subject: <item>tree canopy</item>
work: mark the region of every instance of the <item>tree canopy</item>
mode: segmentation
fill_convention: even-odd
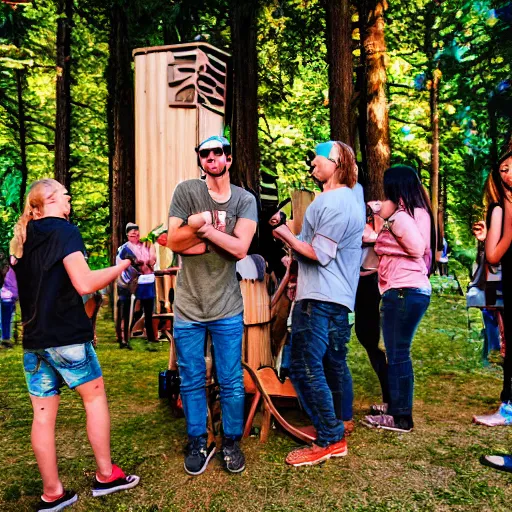
[[[446,221],[446,234],[452,249],[461,254],[473,244],[470,232],[471,222],[482,217],[482,187],[511,128],[512,82],[511,8],[509,1],[398,1],[382,4],[385,42],[383,57],[391,156],[391,163],[408,163],[417,168],[425,185],[430,188],[433,164],[432,87],[436,86],[439,138],[439,185],[440,207]],[[69,58],[71,102],[70,175],[74,222],[78,224],[84,237],[92,267],[105,265],[109,259],[112,162],[111,106],[109,99],[113,79],[109,72],[113,7],[121,10],[126,17],[126,45],[132,48],[187,42],[197,37],[232,53],[245,50],[232,47],[232,6],[229,0],[159,0],[152,2],[117,0],[76,0],[72,1],[71,46]],[[329,72],[333,57],[328,50],[328,16],[337,2],[325,0],[259,0],[255,9],[257,65],[257,120],[261,169],[277,176],[281,195],[286,196],[290,188],[314,188],[304,163],[304,154],[318,142],[330,138],[331,129]],[[26,184],[54,173],[56,117],[56,81],[62,71],[56,59],[58,4],[48,0],[14,6],[0,5],[0,245],[5,251],[16,219],[21,211]],[[353,2],[345,15],[351,31],[353,90],[350,103],[357,124],[357,111],[366,98],[360,82],[362,41],[360,15],[372,2]],[[361,128],[354,144],[359,161],[366,164]]]

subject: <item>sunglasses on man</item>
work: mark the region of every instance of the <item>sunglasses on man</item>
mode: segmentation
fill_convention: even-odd
[[[305,158],[305,162],[308,167],[310,167],[310,172],[313,172],[314,168],[313,170],[312,162],[315,158],[316,157],[316,153],[312,150],[308,150],[308,151]],[[337,163],[335,159],[329,157],[328,160],[336,164]]]
[[[221,147],[214,147],[216,148],[200,149],[198,152],[200,158],[206,158],[211,154],[209,153],[213,152],[214,156],[219,157],[223,155],[225,150]]]

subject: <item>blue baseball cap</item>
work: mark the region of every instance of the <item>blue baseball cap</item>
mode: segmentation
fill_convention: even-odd
[[[223,148],[227,146],[229,147],[230,143],[226,137],[220,136],[212,136],[202,141],[196,149],[196,151],[203,149]]]

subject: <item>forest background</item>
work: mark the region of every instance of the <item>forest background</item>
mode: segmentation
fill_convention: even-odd
[[[4,0],[0,7],[0,247],[5,253],[29,183],[39,178],[55,176],[72,191],[72,220],[81,228],[92,268],[107,265],[123,236],[124,223],[134,220],[133,48],[189,42],[198,38],[227,51],[233,55],[232,111],[225,124],[235,150],[234,181],[257,192],[261,169],[277,177],[282,198],[293,188],[313,188],[303,158],[315,143],[332,138],[352,144],[356,151],[369,198],[382,196],[382,172],[392,163],[407,163],[415,167],[429,190],[441,233],[445,233],[454,258],[469,267],[475,256],[470,224],[483,217],[482,191],[486,177],[495,164],[501,147],[510,141],[512,102],[512,8],[510,2],[494,1],[436,0],[398,1],[361,0],[137,0]]]

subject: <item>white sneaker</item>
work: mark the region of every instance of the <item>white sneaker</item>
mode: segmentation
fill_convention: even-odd
[[[491,427],[498,426],[505,426],[512,425],[512,404],[508,403],[502,403],[499,409],[496,413],[489,415],[473,416],[473,423],[479,424]]]

